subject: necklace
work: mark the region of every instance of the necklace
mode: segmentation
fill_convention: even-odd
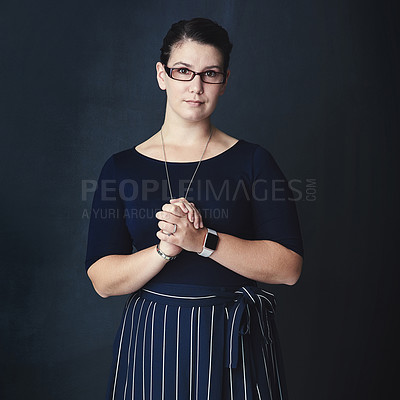
[[[190,181],[184,197],[186,199],[191,185],[202,160],[212,135],[212,126],[210,126],[210,134],[205,147],[196,168]],[[164,161],[167,179],[171,199],[173,199],[174,198],[172,192],[169,176],[166,158],[165,147],[163,138],[162,127],[161,130],[161,134],[162,144],[164,156]]]

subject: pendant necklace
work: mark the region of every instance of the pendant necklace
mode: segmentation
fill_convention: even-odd
[[[191,185],[198,169],[202,160],[212,135],[212,126],[210,126],[210,134],[202,154],[196,168],[190,181],[184,197],[186,200]],[[163,138],[162,127],[161,129],[161,134],[162,144],[164,156],[164,161],[167,179],[171,199],[174,199],[172,192],[169,176],[166,158],[165,147]]]

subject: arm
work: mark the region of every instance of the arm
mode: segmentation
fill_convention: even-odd
[[[118,168],[115,157],[111,155],[105,163],[100,173],[93,199],[91,217],[89,226],[86,259],[85,264],[87,272],[96,292],[102,297],[132,293],[140,288],[156,275],[164,267],[167,262],[157,253],[155,243],[154,245],[132,254],[132,240],[124,218],[124,204],[121,198],[119,189]],[[201,215],[195,212],[193,208],[181,205],[175,210],[176,214],[184,216],[197,226],[201,227]],[[166,254],[172,256],[177,255],[182,249],[176,246],[161,241],[159,247]],[[168,232],[172,232],[174,228],[172,224],[163,228]]]
[[[303,261],[303,257],[297,253],[276,242],[269,240],[246,240],[224,233],[218,233],[219,241],[216,250],[211,254],[210,258],[227,268],[241,275],[259,282],[274,284],[281,284],[294,285],[300,277]],[[177,217],[168,211],[173,209],[165,204],[162,211],[156,214],[157,218],[170,223],[178,223],[182,228],[173,236],[168,236],[159,231],[156,235],[163,240],[181,247],[186,250],[196,252],[201,252],[207,230],[203,228],[196,231],[184,220],[182,225]],[[183,201],[186,205],[186,200],[181,198],[176,200],[171,200],[171,202],[177,204]],[[158,226],[163,227],[162,223]]]
[[[216,250],[211,254],[210,258],[233,271],[250,279],[265,283],[294,285],[300,277],[302,267],[303,259],[300,255],[293,251],[276,242],[265,240],[245,240],[223,233],[218,233],[219,241]]]
[[[299,278],[301,272],[303,259],[300,255],[276,242],[265,240],[247,240],[223,233],[218,233],[219,241],[216,250],[211,254],[210,258],[227,268],[241,275],[259,282],[274,284],[281,284],[294,285]],[[185,235],[176,234],[172,236],[167,236],[161,231],[157,232],[157,236],[164,241],[177,245],[188,251],[198,252],[202,251],[204,239],[207,231],[205,227],[199,230],[191,229],[188,224]],[[157,215],[164,221],[178,221],[173,215],[165,211]]]
[[[295,204],[291,201],[293,197],[285,177],[270,153],[261,147],[257,147],[253,154],[253,162],[250,175],[252,184],[251,189],[251,198],[252,220],[248,222],[253,224],[253,240],[247,240],[223,233],[219,233],[219,242],[211,258],[225,267],[241,275],[257,281],[267,283],[294,285],[299,278],[303,264],[301,236]],[[205,229],[196,232],[188,228],[183,236],[180,229],[174,237],[168,237],[160,231],[156,234],[160,239],[173,243],[189,251],[200,252],[206,233]],[[178,220],[168,213],[169,208],[166,204],[162,211],[155,216],[162,220],[174,223]],[[179,201],[187,203],[185,199],[181,198],[170,201],[174,203]],[[295,252],[290,248],[297,249],[299,253]]]
[[[108,255],[101,258],[92,264],[89,268],[87,272],[95,290],[101,297],[105,298],[111,296],[129,294],[141,288],[150,280],[161,271],[168,261],[163,258],[157,253],[155,244],[145,249],[129,255],[117,254]],[[189,204],[180,204],[173,208],[174,216],[183,219],[196,230],[203,226],[201,215],[196,209]],[[182,248],[167,242],[161,240],[159,247],[166,255],[175,256],[181,252]],[[173,232],[175,228],[173,224],[164,224],[164,232]]]
[[[97,293],[104,298],[111,296],[129,294],[139,289],[157,274],[165,265],[168,262],[158,255],[156,251],[156,245],[129,255],[109,255],[101,258],[91,265],[88,271],[88,275]]]

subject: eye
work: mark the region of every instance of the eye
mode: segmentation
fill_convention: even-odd
[[[177,68],[177,71],[179,74],[186,75],[190,74],[190,72],[187,68],[181,67],[183,68]]]
[[[216,71],[210,70],[206,71],[205,72],[205,76],[212,78],[216,77],[217,75]]]

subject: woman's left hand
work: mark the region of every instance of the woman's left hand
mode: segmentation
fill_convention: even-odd
[[[200,213],[192,202],[189,202],[183,197],[176,199],[170,199],[171,204],[176,204],[180,206],[183,211],[188,213],[187,216],[189,220],[190,221],[191,221],[196,229],[204,227],[201,214]]]
[[[159,239],[178,246],[188,251],[199,252],[202,250],[204,238],[206,233],[206,229],[203,224],[201,215],[193,203],[189,203],[185,198],[180,198],[178,199],[171,199],[169,203],[164,204],[162,207],[162,211],[157,212],[155,215],[159,221],[158,225],[161,229],[155,234]],[[176,225],[176,229],[171,230],[171,225]],[[182,216],[182,211],[185,213]]]

